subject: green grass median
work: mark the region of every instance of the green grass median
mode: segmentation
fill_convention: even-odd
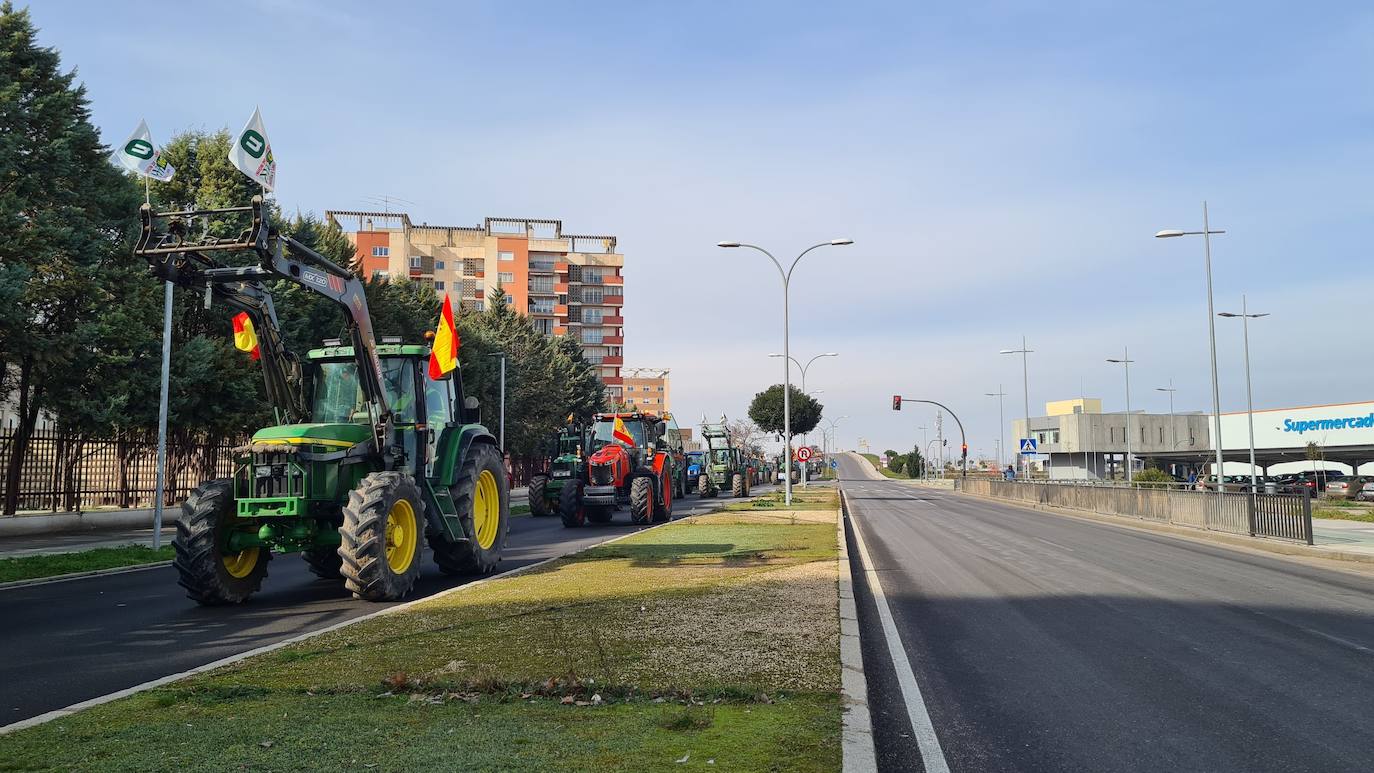
[[[738,501],[727,511],[679,521],[513,576],[458,591],[246,661],[0,738],[0,769],[35,770],[255,769],[464,770],[702,769],[838,771],[840,723],[835,508],[834,490],[797,491],[793,509]]]
[[[173,550],[169,543],[158,550],[139,545],[97,548],[76,552],[34,555],[0,559],[0,583],[45,578],[67,574],[125,567],[170,560],[174,557]]]

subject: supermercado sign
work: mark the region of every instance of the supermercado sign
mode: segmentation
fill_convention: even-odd
[[[1347,404],[1256,410],[1254,416],[1255,444],[1257,448],[1300,448],[1314,442],[1322,446],[1361,445],[1374,445],[1374,401]],[[1221,415],[1223,446],[1228,449],[1246,448],[1248,444],[1247,416],[1243,411]]]

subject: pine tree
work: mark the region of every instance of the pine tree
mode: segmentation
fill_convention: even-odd
[[[0,282],[4,311],[0,316],[0,394],[16,393],[18,418],[5,476],[3,510],[12,514],[17,507],[19,471],[41,410],[63,411],[59,401],[72,395],[71,383],[92,367],[93,345],[82,337],[111,301],[123,304],[124,298],[104,299],[99,292],[124,270],[138,201],[137,188],[114,169],[91,121],[84,87],[76,84],[74,72],[63,74],[57,51],[39,46],[29,14],[6,1],[0,7],[0,234]]]

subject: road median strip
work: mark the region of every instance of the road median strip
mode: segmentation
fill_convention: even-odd
[[[153,565],[166,565],[173,557],[172,547],[167,543],[159,551],[139,544],[116,547],[102,547],[79,551],[0,558],[0,589],[100,574],[116,573]]]
[[[467,586],[228,665],[0,737],[0,757],[24,769],[222,769],[226,759],[249,767],[290,768],[307,759],[317,767],[537,769],[732,767],[835,770],[840,767],[841,712],[835,492],[818,489],[800,494],[791,510],[763,497],[625,537],[520,573]]]

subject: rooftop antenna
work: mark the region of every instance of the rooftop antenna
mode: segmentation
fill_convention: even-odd
[[[416,202],[401,197],[388,194],[381,194],[366,196],[359,200],[372,205],[382,207],[384,214],[391,214],[393,203],[407,205],[416,206]]]

